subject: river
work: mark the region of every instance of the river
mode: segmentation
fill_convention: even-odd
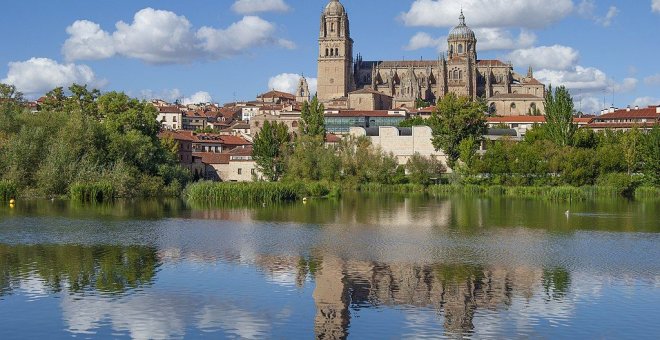
[[[110,205],[80,205],[57,201],[21,201],[13,208],[0,206],[0,339],[49,338],[248,338],[324,339],[455,338],[635,338],[656,338],[660,332],[660,201],[607,200],[568,204],[536,200],[458,196],[436,198],[387,195],[348,195],[339,200],[324,200],[251,208],[194,207],[178,200],[118,202]]]

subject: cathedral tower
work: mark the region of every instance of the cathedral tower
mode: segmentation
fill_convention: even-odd
[[[321,19],[319,46],[318,71],[318,97],[321,102],[347,96],[348,92],[352,90],[353,86],[353,78],[352,74],[353,60],[353,41],[350,37],[349,21],[348,16],[344,7],[338,0],[330,0],[323,12]]]
[[[466,25],[465,18],[461,9],[459,20],[459,25],[454,28],[450,33],[448,37],[448,49],[449,59],[457,57],[467,57],[476,60],[477,58],[476,48],[477,40],[474,32]]]
[[[310,93],[308,83],[305,77],[303,76],[302,76],[299,81],[298,86],[296,92],[296,101],[301,103],[308,102],[310,98]]]

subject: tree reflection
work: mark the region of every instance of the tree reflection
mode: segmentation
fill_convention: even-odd
[[[20,286],[21,281],[36,278],[41,281],[50,292],[61,292],[64,285],[69,292],[78,293],[89,290],[94,290],[101,293],[112,294],[120,294],[132,289],[152,284],[160,264],[156,249],[152,247],[136,246],[91,246],[69,245],[0,245],[0,294],[5,295],[11,292],[15,287]]]

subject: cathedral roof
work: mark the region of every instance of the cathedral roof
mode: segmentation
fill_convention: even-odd
[[[465,17],[462,11],[459,18],[460,22],[458,26],[451,30],[447,40],[452,40],[456,39],[465,40],[465,39],[476,40],[476,37],[474,31],[468,27],[465,23]]]
[[[331,0],[326,6],[324,12],[325,15],[336,16],[340,16],[345,14],[346,12],[344,6],[337,0]]]
[[[508,93],[507,93],[503,94],[496,94],[493,96],[488,99],[543,99],[541,98],[531,94]]]

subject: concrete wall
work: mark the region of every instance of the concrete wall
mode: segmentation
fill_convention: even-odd
[[[249,182],[253,181],[253,171],[257,176],[261,176],[257,170],[257,166],[255,161],[230,161],[229,164],[215,164],[208,167],[207,171],[214,171],[218,179],[224,182]]]

